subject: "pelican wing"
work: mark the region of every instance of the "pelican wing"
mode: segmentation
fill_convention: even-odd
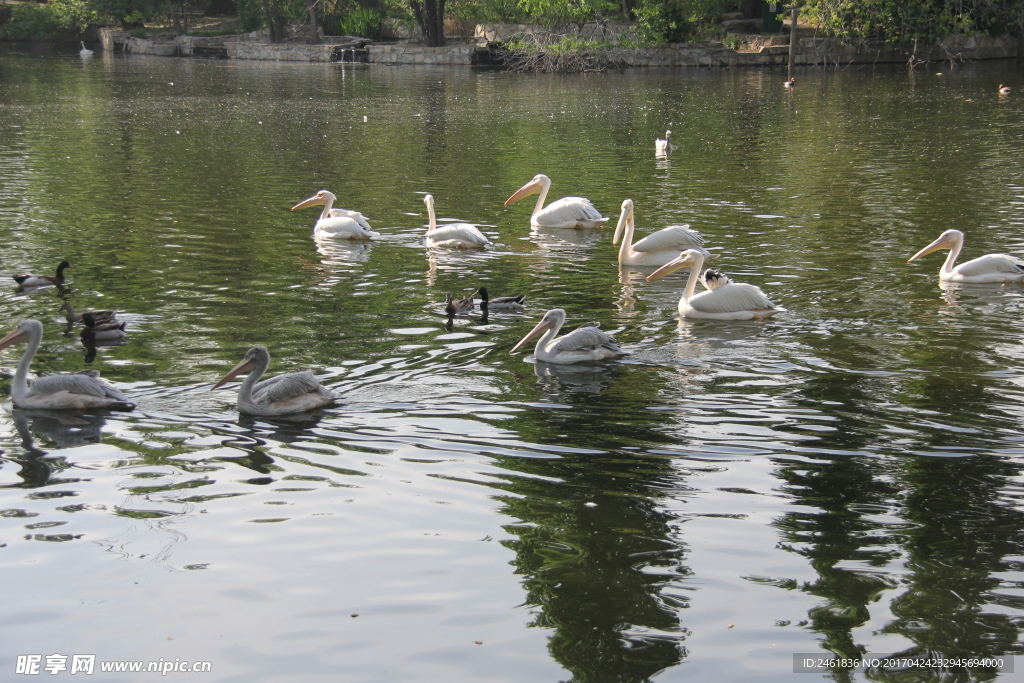
[[[356,223],[366,231],[372,231],[371,227],[368,221],[360,212],[344,209],[331,207],[330,216],[333,217],[346,217],[356,221]]]
[[[30,389],[34,394],[42,396],[56,394],[63,392],[91,395],[100,398],[107,398],[128,403],[128,399],[118,390],[106,382],[99,378],[98,372],[91,370],[79,373],[51,375],[38,378],[31,382]]]
[[[321,219],[316,223],[315,232],[319,235],[349,238],[369,238],[378,237],[379,233],[370,231],[367,223],[365,227],[356,218],[347,215],[333,216]],[[366,223],[364,218],[362,223]]]
[[[689,299],[689,305],[696,310],[708,313],[729,313],[748,310],[762,310],[776,308],[773,303],[759,287],[745,283],[729,283],[711,290],[703,292],[694,296]]]
[[[457,223],[438,227],[436,229],[428,231],[427,236],[430,241],[435,243],[450,242],[463,242],[468,244],[483,245],[491,244],[488,238],[477,228],[474,225],[466,223]]]
[[[286,373],[256,383],[253,393],[253,401],[258,404],[270,404],[290,399],[304,394],[324,392],[329,393],[319,382],[310,371]]]
[[[632,249],[636,252],[681,251],[703,245],[705,239],[696,231],[690,229],[688,224],[668,227],[650,234],[632,245]]]
[[[1008,273],[1019,274],[1024,273],[1024,261],[1009,254],[990,254],[965,262],[957,266],[954,271],[963,276],[980,276],[995,273]]]
[[[554,225],[573,224],[578,221],[585,220],[591,221],[598,220],[607,220],[593,205],[590,200],[582,197],[564,197],[548,205],[533,216],[533,221],[543,225]]]
[[[612,335],[599,329],[599,323],[591,322],[583,325],[557,339],[551,350],[557,352],[567,352],[603,346],[612,350],[619,351],[619,345]]]

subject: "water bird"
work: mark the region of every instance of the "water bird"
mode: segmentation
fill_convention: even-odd
[[[94,52],[85,46],[84,41],[80,41],[81,49],[78,54],[82,57],[89,57],[93,56]]]
[[[700,248],[705,240],[698,232],[690,229],[688,225],[672,226],[651,233],[632,245],[635,227],[633,200],[627,199],[622,202],[621,211],[612,241],[613,246],[618,244],[621,237],[622,242],[618,255],[619,265],[663,266],[677,257],[680,251],[690,248]]]
[[[467,297],[460,299],[454,299],[452,293],[446,294],[445,308],[446,312],[450,317],[460,313],[467,313],[471,311],[476,307],[471,292]]]
[[[545,174],[539,174],[505,201],[504,206],[508,206],[534,193],[540,193],[531,217],[531,225],[535,227],[554,228],[595,228],[607,221],[588,199],[581,197],[565,197],[556,201],[545,207],[544,203],[551,185],[550,179]]]
[[[427,246],[442,247],[473,248],[485,248],[490,242],[486,236],[474,225],[467,223],[453,223],[438,227],[434,207],[434,197],[430,194],[426,194],[423,199],[428,211],[429,225],[426,235]]]
[[[84,326],[80,333],[80,337],[84,343],[93,342],[122,341],[125,337],[126,322],[113,320],[100,321],[95,319],[90,312],[82,314],[82,321]]]
[[[55,276],[51,276],[27,274],[23,275],[13,276],[13,278],[19,286],[26,287],[38,287],[56,285],[62,285],[65,281],[64,270],[71,267],[67,261],[62,261],[57,267]]]
[[[689,249],[684,251],[675,259],[647,277],[648,283],[689,265],[691,270],[678,306],[681,317],[720,320],[762,320],[786,309],[775,306],[760,288],[746,283],[733,283],[718,270],[704,275],[704,282],[708,290],[695,295],[694,291],[706,256],[699,249]]]
[[[327,190],[320,190],[313,196],[293,206],[292,211],[317,205],[324,205],[320,218],[315,223],[314,232],[314,237],[330,237],[355,240],[371,240],[380,236],[377,232],[371,230],[371,226],[365,217],[359,212],[332,207],[337,196]]]
[[[63,302],[59,309],[65,312],[65,318],[68,324],[73,325],[74,323],[83,322],[84,315],[89,315],[97,323],[111,322],[116,320],[116,311],[110,310],[95,310],[80,314],[75,312],[70,302]]]
[[[939,272],[939,280],[967,283],[1001,283],[1024,282],[1024,261],[1009,254],[988,254],[954,266],[963,246],[964,236],[960,230],[950,229],[942,233],[937,239],[908,259],[907,264],[935,250],[950,249],[949,253]]]
[[[68,374],[51,375],[38,378],[29,383],[27,377],[30,364],[41,343],[43,327],[38,320],[26,319],[0,341],[0,350],[21,342],[28,342],[28,346],[21,358],[12,383],[13,404],[19,408],[68,409],[79,410],[101,408],[132,410],[135,406],[122,393],[100,378],[96,369]]]
[[[481,298],[480,306],[483,311],[511,311],[515,312],[522,311],[524,307],[525,295],[521,294],[517,295],[496,297],[491,299],[486,287],[480,287],[478,291]]]
[[[567,317],[563,309],[555,308],[548,311],[537,325],[511,349],[509,353],[515,353],[530,340],[543,332],[543,336],[537,341],[534,354],[536,360],[558,364],[568,364],[613,358],[624,353],[613,336],[599,329],[599,323],[593,322],[587,323],[560,337],[557,336]]]
[[[655,150],[657,155],[666,155],[672,152],[673,146],[670,141],[670,137],[673,132],[670,130],[666,130],[664,139],[656,138],[655,143]]]
[[[998,87],[998,93],[1004,95],[1009,95],[1011,91],[1010,87],[1000,83]]]
[[[238,390],[237,406],[240,413],[261,416],[274,416],[301,412],[330,405],[338,398],[319,383],[310,370],[283,374],[259,382],[269,365],[271,356],[266,346],[255,346],[248,350],[241,361],[218,381],[211,390],[219,388],[240,374],[249,373]]]
[[[795,85],[795,78],[790,78],[783,83],[783,84],[785,88],[793,88]]]

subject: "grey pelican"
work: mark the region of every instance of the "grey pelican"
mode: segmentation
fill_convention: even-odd
[[[658,266],[665,265],[677,257],[680,251],[690,248],[702,247],[704,241],[703,237],[687,225],[671,226],[649,234],[634,244],[632,242],[635,228],[633,200],[627,199],[622,202],[620,215],[612,241],[615,246],[622,237],[622,242],[618,255],[619,265]]]
[[[514,353],[524,346],[529,340],[544,332],[536,344],[534,355],[537,360],[557,364],[567,364],[608,359],[624,354],[612,335],[600,330],[598,323],[587,323],[560,337],[556,336],[567,318],[564,310],[556,308],[548,311],[534,328],[509,351]]]
[[[937,239],[910,258],[908,263],[936,250],[949,249],[949,253],[939,272],[939,280],[966,283],[1001,283],[1024,282],[1024,261],[1009,254],[988,254],[954,266],[963,246],[964,236],[960,230],[950,229],[942,233]]]
[[[211,390],[219,388],[240,374],[248,373],[238,392],[237,406],[240,413],[261,416],[273,416],[301,412],[329,405],[338,398],[319,383],[310,371],[281,374],[266,380],[258,381],[270,364],[270,355],[266,346],[255,346],[248,350],[241,361],[215,384]]]
[[[539,174],[505,201],[504,207],[514,203],[531,194],[540,193],[531,217],[531,225],[536,227],[555,228],[595,228],[607,221],[588,199],[580,197],[566,197],[558,200],[545,207],[544,203],[551,185],[550,179],[545,174]]]
[[[337,196],[326,190],[321,190],[315,195],[292,207],[292,211],[317,205],[323,205],[324,209],[314,228],[314,237],[330,237],[355,240],[370,240],[380,236],[377,232],[372,231],[369,223],[361,213],[332,207]]]
[[[100,378],[98,371],[90,370],[77,373],[50,375],[28,382],[27,377],[30,364],[41,343],[43,328],[38,320],[26,319],[0,341],[0,350],[21,342],[28,342],[28,346],[20,361],[13,380],[12,391],[14,407],[23,408],[58,409],[81,409],[109,408],[130,410],[135,407],[122,393]]]
[[[684,317],[691,318],[721,320],[762,320],[786,309],[775,306],[760,288],[746,283],[733,283],[718,270],[706,274],[704,281],[709,290],[695,295],[694,292],[705,257],[699,249],[689,249],[682,252],[679,257],[648,276],[647,281],[654,281],[678,269],[689,266],[691,270],[678,306],[679,313]]]

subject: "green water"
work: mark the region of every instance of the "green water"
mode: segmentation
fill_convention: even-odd
[[[1024,429],[1024,350],[1020,336],[1024,285],[939,288],[940,254],[906,265],[907,258],[951,226],[966,232],[965,259],[996,251],[1024,256],[1024,83],[1014,63],[801,73],[795,93],[769,70],[642,70],[572,78],[513,75],[456,68],[318,65],[28,53],[0,51],[0,239],[4,277],[72,262],[66,287],[0,292],[4,333],[29,316],[47,329],[32,370],[40,374],[96,368],[140,405],[133,414],[62,416],[6,408],[0,415],[0,562],[6,587],[0,621],[0,678],[12,678],[18,655],[95,654],[98,661],[210,661],[204,680],[789,681],[795,654],[903,653],[974,657],[1017,654],[1024,624]],[[701,232],[730,278],[758,285],[788,311],[764,323],[679,322],[676,306],[686,272],[646,284],[647,268],[618,268],[610,231],[530,230],[530,200],[505,208],[503,200],[540,171],[553,178],[552,196],[585,195],[614,223],[622,199],[635,200],[639,232],[684,222]],[[286,421],[238,417],[234,387],[208,390],[255,343],[270,348],[273,372],[312,369],[342,400],[332,409]],[[570,325],[596,319],[631,355],[596,366],[556,368],[507,351],[552,307],[566,308]],[[314,210],[287,210],[323,187],[368,217],[381,239],[358,245],[313,241]],[[129,324],[128,339],[91,358],[56,310],[65,299],[80,309],[117,308]],[[425,193],[433,193],[441,219],[476,222],[495,245],[481,254],[425,249]],[[526,293],[524,313],[444,317],[443,297],[482,286],[495,295]],[[7,397],[21,345],[0,354],[0,395]],[[977,668],[942,680],[1017,680]],[[655,159],[653,140],[671,127],[675,152]],[[801,680],[865,678],[841,671],[800,675]],[[919,680],[941,680],[937,666]]]

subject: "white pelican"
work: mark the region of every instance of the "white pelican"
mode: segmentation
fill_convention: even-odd
[[[490,298],[486,287],[480,287],[478,291],[481,297],[480,308],[485,311],[522,311],[524,307],[525,297],[523,294]]]
[[[89,57],[93,56],[94,52],[86,47],[84,41],[80,41],[81,49],[78,54],[82,57]]]
[[[545,174],[538,174],[532,180],[517,191],[503,205],[508,206],[531,194],[539,192],[539,196],[531,217],[531,225],[535,227],[556,228],[595,228],[607,221],[588,199],[580,197],[563,197],[544,208],[544,203],[551,185],[550,179]]]
[[[331,237],[356,240],[370,240],[380,236],[377,232],[372,231],[369,223],[361,213],[332,207],[337,196],[326,190],[321,190],[315,195],[292,207],[292,211],[322,204],[324,208],[314,228],[314,237]]]
[[[657,231],[632,244],[635,229],[634,214],[634,205],[632,199],[627,199],[622,202],[621,211],[612,241],[613,246],[622,238],[622,242],[618,255],[619,265],[652,266],[663,266],[677,257],[680,251],[690,248],[699,248],[704,242],[703,237],[687,225],[671,226]]]
[[[561,337],[556,337],[566,318],[565,310],[556,308],[548,311],[534,328],[510,350],[510,354],[516,352],[530,340],[542,332],[546,332],[537,342],[534,355],[537,360],[557,364],[569,364],[581,362],[602,360],[615,357],[623,353],[613,336],[599,329],[599,324],[595,322],[587,323]]]
[[[306,411],[332,404],[337,397],[320,384],[310,371],[287,373],[259,382],[260,378],[269,366],[270,356],[266,346],[256,346],[249,349],[241,361],[215,384],[211,390],[219,388],[238,375],[244,373],[249,373],[239,388],[237,406],[240,413],[261,416],[274,416]]]
[[[37,287],[53,285],[62,285],[65,281],[64,270],[72,266],[66,261],[62,261],[57,268],[55,276],[34,275],[30,274],[15,276],[13,278],[19,286],[26,287]]]
[[[83,342],[101,342],[120,341],[125,339],[126,322],[113,320],[99,321],[93,318],[92,314],[87,312],[82,315],[82,321],[84,326],[80,333],[80,337]]]
[[[434,208],[434,197],[430,194],[426,194],[423,200],[428,210],[429,226],[426,235],[427,245],[436,247],[485,248],[490,242],[486,236],[474,225],[467,223],[451,223],[438,228]]]
[[[130,410],[135,407],[122,393],[100,378],[98,371],[90,370],[77,373],[51,375],[38,378],[29,383],[27,377],[30,364],[41,343],[43,328],[38,320],[26,319],[0,341],[0,351],[16,343],[27,341],[28,346],[21,359],[14,377],[12,386],[13,404],[19,408],[66,409],[80,409],[111,408]]]
[[[688,265],[691,270],[682,296],[677,307],[682,317],[721,320],[761,320],[786,309],[776,307],[760,288],[746,283],[733,283],[718,270],[706,274],[704,281],[708,291],[693,295],[705,257],[699,249],[689,249],[682,252],[679,257],[648,276],[647,281],[653,281]]]
[[[671,129],[666,131],[664,139],[658,138],[655,141],[655,150],[657,155],[666,155],[672,152],[673,146],[670,141],[670,137],[672,133]]]
[[[998,87],[998,93],[1004,95],[1009,95],[1011,91],[1010,87],[1000,83]]]
[[[110,310],[95,310],[80,314],[75,312],[70,302],[65,302],[57,309],[65,312],[65,318],[69,325],[83,321],[83,318],[86,313],[91,316],[96,323],[102,323],[116,321],[116,311]]]
[[[939,272],[940,280],[967,283],[1001,283],[1024,282],[1024,261],[1009,254],[988,254],[953,267],[963,247],[964,235],[960,230],[951,229],[944,232],[933,242],[908,259],[908,263],[936,250],[949,249],[949,253]]]

